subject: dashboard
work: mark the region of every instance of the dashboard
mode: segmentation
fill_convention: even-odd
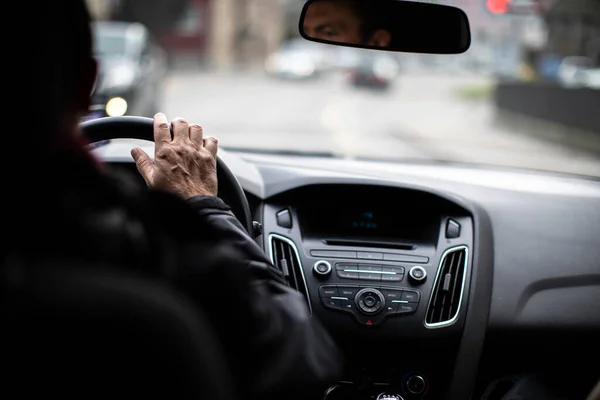
[[[246,193],[256,220],[262,225],[262,234],[255,238],[292,286],[304,295],[312,316],[320,320],[344,350],[346,370],[343,381],[332,383],[327,399],[401,398],[406,399],[459,399],[478,398],[488,382],[502,374],[542,369],[561,378],[570,394],[586,393],[598,377],[597,370],[581,367],[600,355],[600,244],[600,181],[539,172],[443,164],[418,164],[219,151],[220,156],[236,175]],[[101,155],[105,160],[133,166],[127,152],[106,148]]]

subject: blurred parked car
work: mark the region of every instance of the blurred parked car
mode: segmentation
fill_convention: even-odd
[[[147,29],[139,23],[132,23],[108,21],[94,22],[94,52],[99,64],[98,78],[92,96],[92,104],[89,115],[84,119],[90,119],[108,116],[121,116],[126,114],[144,116],[151,116],[158,111],[158,102],[162,95],[162,91],[168,66],[166,52],[158,45],[154,41]]]
[[[351,85],[358,87],[366,87],[378,89],[385,89],[389,88],[393,80],[397,77],[399,69],[398,61],[394,58],[378,55],[365,54],[361,58],[357,65],[349,70],[347,76]]]
[[[557,79],[562,86],[570,88],[586,88],[600,89],[600,67],[594,65],[593,60],[587,57],[581,57],[576,56],[572,57],[566,57],[561,63],[558,69]]]
[[[600,66],[595,68],[591,68],[585,69],[579,73],[579,77],[583,87],[600,90]]]
[[[270,75],[275,77],[291,79],[301,79],[315,77],[324,72],[332,70],[335,66],[335,57],[331,54],[330,46],[318,43],[309,42],[301,38],[297,38],[283,43],[280,48],[269,56],[266,61],[265,66],[266,72]]]
[[[331,54],[334,54],[333,65],[334,68],[340,71],[348,71],[356,67],[360,64],[362,56],[366,50],[348,47],[336,47],[332,46]]]

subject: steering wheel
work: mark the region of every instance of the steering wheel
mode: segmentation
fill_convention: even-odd
[[[128,116],[120,117],[108,117],[90,120],[80,124],[81,131],[88,140],[93,143],[105,140],[116,139],[137,139],[153,141],[153,119],[144,117]],[[217,161],[216,165],[218,182],[218,196],[224,200],[231,208],[231,210],[244,227],[249,234],[253,233],[253,224],[249,204],[242,187],[235,176],[223,161],[217,155]]]

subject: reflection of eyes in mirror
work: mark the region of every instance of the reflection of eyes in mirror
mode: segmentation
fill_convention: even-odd
[[[388,0],[307,0],[303,8],[299,24],[299,30],[302,37],[308,40],[344,46],[414,53],[443,54],[460,54],[468,49],[471,41],[469,22],[465,13],[457,7],[435,4],[431,2]]]
[[[324,25],[320,26],[314,27],[315,37],[331,40],[335,40],[340,34],[339,30],[335,29],[332,25]]]
[[[372,18],[367,8],[361,5],[361,0],[316,0],[308,6],[303,22],[303,30],[306,35],[313,39],[349,44],[362,45],[377,47],[387,47],[391,40],[391,34],[382,26],[378,26],[376,18]]]

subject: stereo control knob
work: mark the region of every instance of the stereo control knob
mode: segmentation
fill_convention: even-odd
[[[365,314],[370,315],[376,314],[382,310],[385,304],[385,300],[383,294],[379,291],[375,289],[370,288],[366,288],[359,291],[355,296],[355,301],[359,310]]]
[[[419,266],[413,266],[409,271],[409,276],[410,280],[414,283],[420,284],[426,281],[427,273],[426,271],[423,267]]]
[[[316,275],[321,277],[325,277],[331,274],[332,268],[330,263],[324,260],[320,260],[315,263],[313,267],[313,271]]]
[[[409,392],[416,395],[422,394],[425,390],[426,385],[423,377],[419,375],[413,375],[409,377],[408,377],[406,381],[406,387]]]

